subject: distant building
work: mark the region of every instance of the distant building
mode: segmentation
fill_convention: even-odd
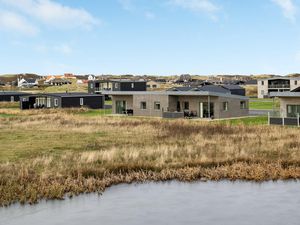
[[[28,95],[28,93],[22,92],[12,92],[0,91],[0,102],[17,102],[21,100],[19,99],[23,96]]]
[[[115,80],[111,79],[113,80],[95,80],[89,81],[88,86],[88,92],[91,93],[100,93],[103,91],[146,91],[147,87],[146,85],[146,81],[130,80]]]
[[[147,88],[150,89],[155,89],[160,88],[161,84],[161,83],[154,81],[148,81],[147,84]]]
[[[96,76],[94,75],[88,75],[88,80],[91,81],[96,80]]]
[[[105,96],[101,95],[82,93],[49,93],[45,94],[34,94],[23,96],[21,98],[20,104],[20,108],[24,110],[26,109],[45,108],[76,108],[85,107],[95,109],[99,109],[104,108],[104,97]]]
[[[259,79],[258,82],[258,98],[266,98],[270,97],[270,93],[273,92],[288,92],[298,87],[300,87],[300,78],[282,77],[272,77],[274,78],[263,79]]]
[[[72,82],[66,79],[60,78],[53,78],[55,79],[51,79],[45,82],[45,84],[47,84],[53,86],[60,86],[68,84],[71,84]]]
[[[29,78],[18,78],[18,87],[30,87],[37,86],[38,84],[38,83],[37,79]]]
[[[113,113],[118,114],[131,114],[137,116],[148,116],[168,118],[181,118],[185,117],[206,118],[224,118],[248,116],[249,109],[248,98],[244,96],[234,95],[227,91],[226,93],[188,89],[188,87],[182,87],[176,90],[171,88],[169,91],[152,91],[144,92],[124,91],[126,92],[118,91],[104,91],[103,94],[112,95],[112,105]]]

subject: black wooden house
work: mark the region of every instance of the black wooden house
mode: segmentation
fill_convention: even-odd
[[[43,108],[76,108],[85,107],[93,109],[100,109],[104,108],[104,96],[99,94],[77,93],[46,93],[44,94],[34,94],[25,96],[21,98],[20,104],[20,108],[24,110],[26,109]]]
[[[28,95],[28,93],[20,92],[11,92],[1,91],[0,94],[0,102],[18,102],[22,96]]]

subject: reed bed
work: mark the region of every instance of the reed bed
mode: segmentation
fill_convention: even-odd
[[[121,183],[152,181],[164,181],[174,179],[181,181],[235,179],[261,181],[283,179],[300,179],[300,140],[299,129],[256,125],[251,126],[223,124],[184,120],[169,120],[102,116],[98,117],[86,117],[77,115],[80,110],[48,110],[40,111],[16,112],[17,117],[0,118],[0,205],[5,206],[15,202],[26,203],[36,203],[41,199],[62,199],[66,196],[72,196],[82,193],[97,192],[101,193],[109,186]]]

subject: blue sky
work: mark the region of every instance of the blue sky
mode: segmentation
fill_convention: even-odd
[[[143,0],[0,0],[0,74],[29,72],[43,74],[61,74],[65,72],[72,72],[76,74],[150,74],[165,75],[186,73],[195,74],[256,74],[269,73],[284,74],[300,72],[300,0]]]

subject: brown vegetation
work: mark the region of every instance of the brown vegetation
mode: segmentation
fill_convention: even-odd
[[[16,117],[0,118],[0,206],[8,205],[14,202],[28,203],[35,203],[40,199],[62,199],[66,194],[70,196],[88,192],[103,192],[105,188],[115,184],[148,181],[163,181],[173,179],[185,181],[204,179],[218,180],[223,178],[233,180],[240,179],[260,181],[274,179],[293,179],[300,178],[300,137],[298,128],[289,128],[262,126],[248,126],[242,125],[234,126],[227,124],[182,120],[167,120],[120,117],[85,117],[72,110],[65,111],[55,110],[21,112],[15,111]]]

